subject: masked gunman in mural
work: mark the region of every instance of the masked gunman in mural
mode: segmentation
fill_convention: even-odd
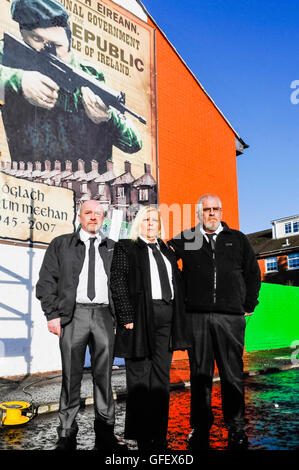
[[[6,59],[4,44],[1,40],[0,59],[0,84],[5,87],[5,105],[2,111],[4,125],[12,161],[68,160],[75,163],[80,159],[87,161],[98,160],[100,173],[106,171],[106,161],[112,158],[112,146],[116,146],[124,152],[135,153],[141,149],[142,142],[132,121],[119,110],[100,98],[98,94],[87,85],[78,87],[72,92],[65,87],[59,87],[59,80],[55,81],[55,74],[51,77],[47,75],[47,63],[42,71],[34,70],[31,61],[46,60],[43,54],[48,53],[64,63],[70,65],[74,72],[78,71],[78,78],[82,72],[98,83],[104,83],[104,74],[93,65],[77,58],[71,49],[71,34],[68,11],[56,0],[14,0],[11,8],[12,18],[18,23],[24,43],[42,55],[36,54],[37,58],[29,59],[30,65],[23,68],[15,65],[25,59],[21,49],[16,47],[13,55],[14,67],[7,66],[11,58]],[[57,66],[57,77],[62,75]],[[67,85],[67,75],[64,79]]]
[[[170,371],[172,351],[176,349],[186,349],[188,345],[187,341],[186,322],[180,291],[176,259],[173,252],[161,239],[161,213],[153,207],[146,206],[138,212],[132,226],[130,240],[121,240],[116,244],[111,269],[111,290],[118,323],[117,329],[115,355],[125,358],[128,395],[126,405],[125,438],[137,440],[139,452],[164,452],[167,448],[167,434],[169,403]]]
[[[206,194],[198,200],[198,216],[200,223],[194,228],[181,233],[169,242],[174,249],[178,259],[182,259],[183,265],[182,273],[185,292],[186,309],[190,317],[191,327],[191,348],[189,352],[191,393],[191,425],[193,430],[189,438],[189,447],[193,450],[207,449],[209,445],[209,432],[214,420],[211,404],[211,397],[215,358],[221,380],[222,406],[224,419],[229,431],[229,448],[240,449],[247,447],[247,437],[245,433],[243,367],[242,357],[244,348],[245,316],[252,314],[256,306],[261,282],[259,267],[252,249],[245,235],[238,231],[231,229],[221,220],[222,214],[221,202],[217,195]]]
[[[109,305],[109,273],[113,252],[114,241],[104,237],[100,231],[104,218],[104,209],[98,201],[90,200],[82,204],[79,217],[81,228],[78,232],[63,235],[55,238],[48,247],[44,258],[36,288],[36,293],[48,322],[49,331],[59,336],[62,362],[62,386],[60,399],[58,437],[56,450],[75,450],[78,427],[75,419],[80,407],[80,389],[87,345],[89,346],[94,386],[94,398],[95,416],[94,427],[96,438],[94,450],[120,452],[126,449],[125,444],[120,444],[114,434],[115,410],[111,383],[114,343],[114,318]]]

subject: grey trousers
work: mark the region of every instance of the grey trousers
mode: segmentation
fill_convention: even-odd
[[[89,346],[93,379],[95,419],[109,425],[114,425],[115,415],[114,401],[111,384],[111,378],[113,361],[114,339],[114,320],[108,306],[96,304],[77,304],[74,313],[72,321],[63,328],[60,339],[60,346],[62,362],[62,384],[60,400],[59,415],[61,436],[66,429],[77,428],[75,419],[80,407],[80,392],[87,345]]]

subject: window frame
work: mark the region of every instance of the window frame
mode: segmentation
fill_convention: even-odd
[[[265,273],[269,273],[278,272],[278,261],[277,257],[278,256],[274,257],[265,258]],[[269,270],[268,267],[268,262],[270,262],[270,260],[275,260],[276,265],[276,269],[273,269]]]
[[[288,262],[288,270],[292,270],[299,269],[299,252],[295,252],[297,253],[292,253],[287,256]],[[290,266],[290,257],[291,257],[294,256],[298,261],[298,265],[294,267],[292,266]]]
[[[297,220],[293,222],[293,233],[299,233],[299,221]],[[296,231],[295,229],[295,225],[297,229]]]
[[[140,188],[138,191],[138,200],[144,202],[144,201],[148,201],[149,199],[149,189],[147,188]]]
[[[292,233],[292,222],[288,222],[284,223],[284,231],[287,236],[289,234]]]

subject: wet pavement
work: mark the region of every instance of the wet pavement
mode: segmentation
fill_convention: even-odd
[[[246,378],[246,402],[247,432],[249,440],[249,450],[299,450],[298,426],[299,418],[299,369],[292,370]],[[17,428],[3,427],[1,431],[0,450],[52,450],[57,439],[56,428],[58,424],[58,413],[47,413],[36,417],[24,426]],[[186,451],[186,440],[190,430],[189,419],[190,389],[173,391],[171,394],[168,437],[170,449],[174,451]],[[223,422],[221,407],[221,396],[220,383],[216,382],[213,388],[213,406],[215,422],[211,430],[210,449],[225,451],[227,446],[227,431]],[[94,417],[93,406],[87,406],[79,412],[77,420],[79,428],[78,439],[78,450],[92,450],[94,443],[93,421]],[[115,432],[119,437],[123,437],[123,428],[125,409],[125,401],[117,401],[116,406],[116,421]],[[128,441],[129,448],[134,451],[137,444],[133,441]]]
[[[286,349],[244,354],[247,430],[249,441],[249,450],[286,450],[290,451],[299,450],[298,417],[299,419],[299,365],[292,355],[292,350]],[[0,450],[52,450],[57,438],[56,429],[58,422],[57,408],[62,376],[58,373],[25,377],[0,379],[0,402],[15,400],[34,401],[38,415],[22,427],[1,426],[0,431]],[[186,451],[186,438],[190,432],[189,417],[190,397],[188,360],[177,360],[172,363],[171,374],[172,393],[170,403],[169,426],[169,447],[174,451]],[[93,424],[94,414],[92,403],[92,383],[90,370],[86,369],[81,392],[83,406],[80,411],[77,419],[79,427],[78,440],[78,450],[89,450],[93,448],[94,442]],[[211,432],[211,450],[226,450],[227,442],[227,431],[223,422],[221,407],[221,392],[219,379],[216,373],[212,400],[215,419]],[[118,370],[114,370],[112,382],[116,403],[116,421],[115,432],[119,437],[123,437],[123,429],[125,409],[125,370],[121,366]],[[133,441],[128,441],[129,448],[134,451],[137,444]]]

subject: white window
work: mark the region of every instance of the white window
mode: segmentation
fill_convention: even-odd
[[[288,222],[284,224],[285,232],[285,234],[298,233],[299,233],[299,221],[295,221],[292,223],[293,222]]]
[[[146,188],[144,189],[140,189],[139,192],[139,200],[142,201],[147,201],[149,197],[148,189]]]
[[[295,221],[297,222],[293,222],[293,231],[294,233],[298,233],[299,231],[299,221]]]
[[[298,269],[299,267],[299,253],[295,253],[288,255],[288,269]]]
[[[98,194],[100,195],[104,195],[105,191],[105,186],[102,184],[101,183],[98,187]]]
[[[273,257],[265,259],[265,264],[267,274],[269,272],[276,272],[278,269],[277,261],[277,257]]]
[[[117,189],[117,197],[122,198],[125,196],[124,191],[124,187],[120,186],[118,186]]]
[[[81,186],[81,193],[86,193],[87,191],[87,183],[82,183]]]

